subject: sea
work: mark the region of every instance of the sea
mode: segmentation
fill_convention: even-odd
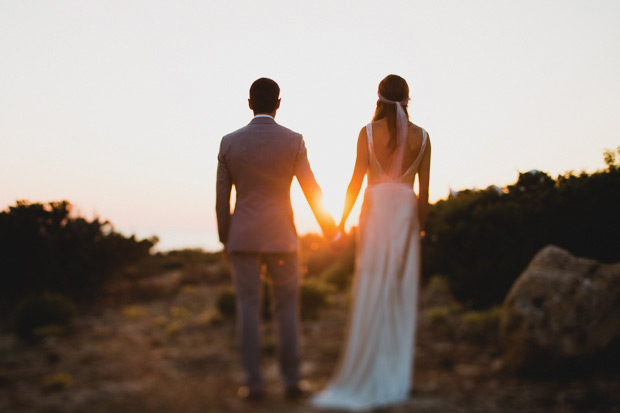
[[[153,236],[157,236],[159,240],[154,248],[154,252],[161,252],[184,249],[201,249],[208,252],[222,251],[222,247],[218,237],[217,230],[212,230],[203,228],[189,229],[163,228],[154,228],[150,229],[138,228],[115,228],[115,230],[127,236],[135,235],[139,239],[150,238]]]

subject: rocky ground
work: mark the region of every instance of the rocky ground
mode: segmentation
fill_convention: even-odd
[[[263,324],[263,359],[268,395],[262,402],[250,404],[235,397],[240,378],[234,321],[219,314],[216,308],[216,298],[225,285],[183,285],[178,291],[162,298],[113,304],[81,315],[71,333],[58,337],[49,337],[42,344],[26,345],[8,332],[0,333],[0,412],[313,412],[306,402],[287,402],[278,375],[275,333],[270,323]],[[384,410],[388,412],[620,412],[620,374],[610,371],[560,377],[553,375],[544,379],[521,378],[504,369],[499,346],[493,334],[468,338],[457,332],[458,328],[446,321],[450,300],[432,286],[426,288],[422,295],[416,352],[415,379],[411,398],[406,404]],[[316,391],[324,386],[334,368],[343,339],[348,300],[345,294],[332,296],[330,305],[322,310],[317,320],[304,320],[302,329],[303,349],[302,373]],[[175,282],[174,273],[165,276],[166,282]]]

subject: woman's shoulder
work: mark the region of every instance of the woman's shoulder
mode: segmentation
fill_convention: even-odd
[[[358,137],[360,138],[364,137],[365,139],[367,136],[367,129],[369,125],[372,125],[372,123],[368,123],[370,124],[365,125],[360,129]]]
[[[415,150],[421,147],[426,135],[426,139],[428,139],[428,132],[422,127],[411,122],[409,124],[408,143],[411,149]]]
[[[366,135],[367,131],[367,128],[370,128],[373,136],[377,135],[388,134],[389,134],[386,118],[383,118],[378,120],[374,120],[369,123],[362,128],[364,134]]]
[[[420,126],[413,123],[414,122],[409,122],[409,130],[414,132],[421,133],[424,131],[424,128]]]
[[[367,128],[369,124],[362,127],[359,132],[358,137],[357,144],[358,142],[358,147],[362,146],[364,147],[368,145],[368,137]]]
[[[419,137],[417,138],[422,139],[423,135],[426,134],[428,139],[428,132],[422,127],[411,122],[409,122],[409,136],[413,135],[415,137]]]
[[[360,129],[366,133],[367,128],[371,128],[373,130],[386,126],[384,119],[379,119],[381,120],[375,120],[368,123]]]
[[[369,124],[370,125],[374,127],[376,126],[379,127],[387,127],[387,117],[386,119],[385,117],[380,119],[371,121]]]

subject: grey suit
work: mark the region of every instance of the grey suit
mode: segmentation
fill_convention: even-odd
[[[220,241],[226,245],[229,251],[260,252],[292,252],[297,250],[298,243],[290,200],[290,188],[293,177],[297,178],[306,196],[314,196],[319,190],[309,164],[302,135],[277,124],[272,118],[256,117],[246,126],[225,136],[222,140],[218,157],[217,194],[216,208]],[[234,183],[237,195],[234,214],[230,215],[230,191]]]
[[[259,346],[260,280],[261,266],[265,264],[270,275],[274,301],[275,317],[278,327],[281,370],[287,387],[296,385],[299,379],[298,367],[299,355],[297,312],[299,274],[297,253],[298,242],[290,199],[290,189],[293,178],[297,178],[312,209],[323,228],[330,224],[331,217],[326,217],[321,210],[321,191],[310,168],[302,135],[277,124],[272,118],[255,117],[248,125],[223,137],[218,157],[216,210],[220,240],[231,254],[231,260],[238,303],[242,359],[246,375],[245,382],[251,388],[260,389],[264,385],[259,366]],[[236,190],[236,199],[234,213],[230,214],[230,199],[232,184]]]

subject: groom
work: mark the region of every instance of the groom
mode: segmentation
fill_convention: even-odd
[[[280,105],[279,86],[272,79],[260,78],[251,85],[249,105],[255,116],[248,125],[223,137],[218,156],[216,206],[219,236],[233,267],[233,278],[237,296],[238,322],[242,362],[245,373],[245,384],[238,393],[246,399],[260,399],[264,394],[264,384],[259,365],[260,360],[259,329],[261,279],[261,266],[265,265],[270,275],[278,333],[280,370],[284,380],[288,397],[297,398],[303,394],[299,384],[298,293],[299,276],[298,241],[290,198],[290,189],[293,177],[296,177],[311,208],[325,235],[332,238],[337,232],[333,219],[322,207],[322,193],[310,168],[302,135],[294,132],[276,123],[274,119]],[[231,189],[234,184],[236,191],[236,201],[233,215],[230,210]]]

